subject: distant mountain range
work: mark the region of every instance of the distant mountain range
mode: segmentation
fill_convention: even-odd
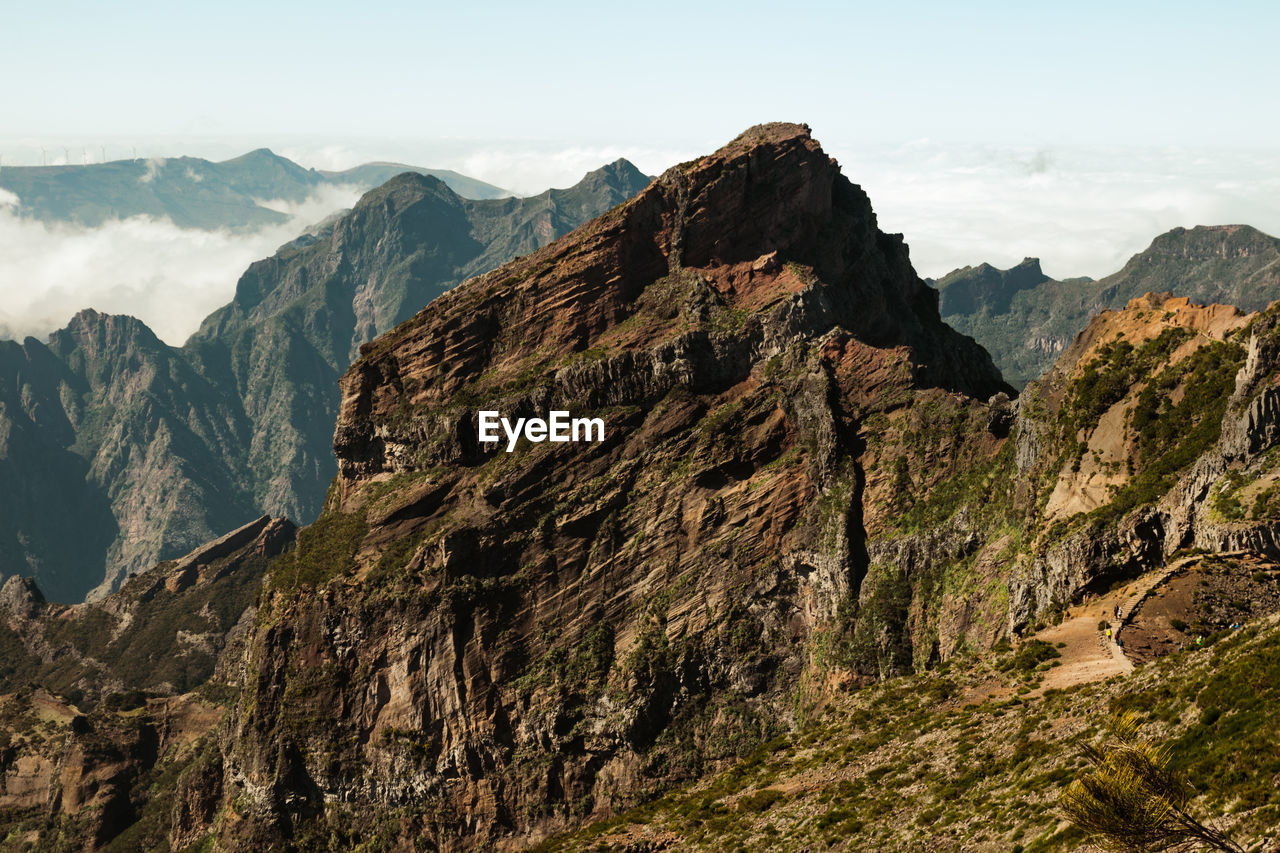
[[[374,187],[379,186],[398,174],[412,172],[438,178],[461,197],[477,200],[513,197],[515,194],[510,191],[448,169],[426,169],[395,162],[375,161],[341,171],[319,170],[319,174],[334,184]]]
[[[380,162],[366,164],[343,171],[320,171],[305,168],[264,148],[219,163],[192,157],[123,160],[80,166],[5,167],[0,172],[0,188],[19,196],[18,214],[47,222],[69,222],[93,227],[109,220],[142,215],[168,219],[183,228],[249,230],[286,221],[287,215],[266,205],[271,202],[299,203],[326,186],[353,186],[363,191],[378,186],[399,173],[412,172],[437,178],[461,197],[472,199],[494,199],[512,196],[510,192],[450,170],[425,169],[404,164]]]
[[[990,353],[1008,381],[1019,387],[1043,374],[1094,314],[1105,308],[1117,310],[1147,292],[1171,291],[1199,303],[1227,303],[1248,311],[1260,310],[1280,297],[1280,240],[1246,225],[1176,228],[1156,238],[1146,250],[1132,257],[1120,271],[1097,281],[1088,278],[1052,279],[1042,272],[1038,259],[1030,258],[1005,271],[987,264],[959,269],[933,282],[940,292],[940,309],[945,322],[978,340]]]
[[[540,247],[634,195],[650,181],[632,165],[621,160],[587,175],[577,186],[525,198],[466,200],[432,175],[403,174],[364,196],[354,209],[251,266],[239,281],[233,301],[210,316],[183,348],[168,347],[140,320],[85,310],[46,341],[0,342],[0,504],[0,574],[32,575],[52,601],[79,601],[92,591],[110,592],[129,574],[175,556],[267,512],[305,522],[315,518],[336,468],[330,442],[339,399],[338,380],[364,343],[407,319],[440,294],[471,276]],[[76,535],[66,535],[72,518]]]

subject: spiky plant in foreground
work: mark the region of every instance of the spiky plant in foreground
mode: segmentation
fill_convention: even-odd
[[[1068,819],[1103,848],[1128,853],[1153,853],[1157,851],[1187,851],[1195,848],[1242,853],[1242,848],[1224,834],[1196,820],[1187,809],[1195,790],[1182,773],[1172,769],[1169,748],[1138,736],[1139,723],[1135,714],[1125,714],[1114,721],[1110,738],[1100,747],[1086,745],[1082,750],[1093,766],[1077,777],[1060,795],[1059,804]]]

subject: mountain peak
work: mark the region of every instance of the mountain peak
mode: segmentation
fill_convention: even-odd
[[[295,164],[290,160],[277,154],[267,147],[261,147],[221,162],[225,164],[239,164],[243,165],[266,162]]]
[[[659,181],[668,181],[693,169],[706,170],[722,163],[734,161],[752,153],[771,152],[775,155],[772,159],[758,158],[754,167],[765,171],[784,170],[789,166],[789,159],[801,151],[821,153],[821,146],[813,139],[808,125],[785,123],[769,123],[755,126],[746,130],[711,154],[671,167],[659,177]]]
[[[749,337],[780,321],[769,312],[790,304],[787,335],[801,340],[838,328],[873,347],[901,347],[915,363],[915,380],[985,397],[1006,387],[982,350],[943,326],[937,315],[936,296],[913,272],[901,236],[880,233],[867,195],[847,180],[803,125],[773,124],[753,128],[713,154],[671,169],[630,201],[533,254],[466,283],[432,303],[409,322],[364,348],[365,357],[344,378],[344,418],[368,409],[388,368],[407,376],[404,394],[416,406],[444,406],[483,376],[500,384],[519,378],[525,386],[551,379],[556,365],[584,351],[620,354],[668,344],[697,329],[707,335],[723,313],[756,318],[740,333]],[[423,344],[448,339],[447,348]]]
[[[471,729],[446,720],[436,755],[481,756],[456,771],[458,797],[472,799],[488,772],[529,780],[523,751],[506,748],[512,734],[538,726],[530,711],[565,693],[562,680],[538,681],[539,662],[602,637],[609,650],[600,681],[578,692],[589,709],[618,684],[639,684],[633,706],[606,735],[554,753],[567,778],[587,780],[572,795],[602,796],[587,766],[622,766],[647,752],[674,719],[717,720],[715,699],[683,698],[667,675],[633,677],[630,663],[665,636],[707,653],[688,669],[728,680],[742,654],[723,644],[736,620],[734,605],[756,588],[776,597],[777,628],[742,627],[767,667],[750,676],[749,696],[783,695],[805,666],[808,638],[821,636],[857,594],[868,568],[867,525],[884,523],[864,502],[870,472],[887,468],[896,448],[869,465],[868,436],[907,430],[877,425],[891,412],[928,410],[947,431],[969,423],[991,437],[989,398],[1006,387],[981,347],[948,329],[937,315],[936,294],[913,272],[902,237],[879,231],[869,201],[800,126],[772,125],[750,131],[716,153],[670,170],[636,197],[533,253],[459,286],[368,347],[341,380],[343,399],[333,441],[340,470],[318,530],[350,530],[350,551],[314,584],[359,577],[350,595],[280,594],[268,606],[298,603],[292,618],[308,621],[322,599],[335,605],[325,616],[347,625],[347,606],[379,614],[401,589],[418,599],[393,636],[438,637],[404,650],[435,676],[416,686],[407,706],[441,708],[445,696],[466,698]],[[504,450],[480,438],[481,410],[524,422],[557,410],[600,422],[599,440],[544,444],[531,434]],[[505,788],[474,821],[477,836],[534,794]],[[285,731],[266,699],[242,703],[262,714],[236,731]],[[348,660],[369,659],[377,630],[358,638]],[[379,750],[385,739],[363,733],[371,714],[345,730]],[[941,441],[921,468],[956,454]],[[532,823],[507,828],[513,848]],[[292,661],[295,651],[282,647],[263,656]],[[548,204],[537,211],[543,222],[556,213]],[[296,689],[275,683],[272,696]]]
[[[90,307],[79,311],[73,316],[63,331],[80,340],[92,338],[111,339],[132,339],[140,337],[147,340],[156,339],[154,333],[141,319],[128,315],[104,313]]]
[[[602,179],[615,186],[637,186],[641,188],[649,183],[651,179],[638,169],[635,165],[625,158],[620,158],[586,174],[580,184],[596,178]]]
[[[790,255],[811,257],[815,266],[830,274],[850,260],[818,234],[824,224],[836,217],[845,231],[867,240],[876,230],[875,215],[865,194],[840,174],[837,163],[824,153],[805,125],[776,123],[752,127],[712,154],[671,168],[632,203],[639,206],[646,197],[662,196],[667,207],[676,266],[741,262],[775,251]]]
[[[264,197],[274,197],[275,193],[285,192],[284,197],[298,199],[305,197],[322,179],[320,175],[266,148],[258,148],[238,157],[217,164],[248,191]]]
[[[773,122],[756,125],[744,131],[716,152],[713,156],[724,154],[728,155],[763,146],[816,143],[812,138],[810,127],[806,124],[783,122]]]
[[[1154,263],[1159,258],[1173,258],[1190,261],[1204,261],[1218,259],[1247,258],[1266,253],[1275,254],[1280,248],[1280,240],[1247,225],[1220,225],[1216,226],[1177,227],[1156,237],[1145,251],[1133,257],[1129,263]]]
[[[460,198],[445,182],[434,176],[412,171],[406,171],[391,178],[383,184],[368,191],[357,202],[354,209],[360,209],[389,202],[402,206],[426,198],[436,198],[454,204],[458,203]]]

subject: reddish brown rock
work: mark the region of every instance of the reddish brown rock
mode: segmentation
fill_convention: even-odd
[[[514,847],[634,802],[648,792],[732,757],[792,718],[796,691],[824,681],[818,646],[854,612],[865,565],[861,420],[930,394],[963,409],[1005,388],[984,352],[940,323],[934,293],[913,273],[901,238],[879,232],[869,202],[800,125],[754,127],[714,155],[671,169],[639,196],[554,244],[447,293],[401,327],[367,346],[345,377],[335,444],[341,472],[324,517],[301,539],[295,562],[282,569],[244,663],[247,691],[227,749],[226,798],[250,806],[225,841],[246,848],[320,831],[325,802],[345,803],[351,826],[405,805],[404,844],[422,836],[445,848]],[[476,412],[484,407],[514,418],[561,409],[606,420],[602,444],[521,444],[514,453],[478,444]]]

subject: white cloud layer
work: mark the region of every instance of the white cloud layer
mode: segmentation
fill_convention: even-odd
[[[1047,274],[1061,278],[1085,275],[1097,278],[1117,271],[1130,256],[1146,248],[1154,237],[1176,226],[1247,224],[1280,237],[1280,159],[1263,152],[1221,150],[1104,148],[1012,148],[943,146],[924,141],[894,148],[850,149],[843,157],[834,145],[845,173],[868,192],[883,230],[904,233],[918,272],[935,278],[960,266],[988,262],[1005,268],[1028,256],[1039,257]]]
[[[628,159],[646,174],[657,174],[674,164],[715,148],[716,142],[688,146],[620,145],[608,144],[567,146],[559,141],[445,140],[383,143],[376,147],[360,143],[319,145],[291,144],[279,147],[279,154],[310,168],[338,171],[375,161],[401,162],[425,168],[449,169],[524,196],[539,194],[550,187],[565,188],[577,183],[586,174],[620,158]]]
[[[589,172],[622,158],[630,161],[646,174],[657,175],[673,164],[696,157],[696,151],[630,146],[580,146],[565,148],[550,148],[534,146],[513,147],[481,148],[461,156],[448,166],[462,173],[523,195],[538,194],[550,187],[565,188],[577,183]]]
[[[289,214],[289,221],[248,234],[179,228],[167,220],[138,217],[110,222],[95,228],[44,224],[13,215],[13,195],[0,196],[0,337],[21,339],[29,335],[42,339],[65,324],[75,312],[85,308],[140,317],[167,343],[180,346],[207,314],[231,300],[237,280],[251,262],[265,257],[335,210],[353,205],[359,193],[352,188],[330,188],[295,206],[271,200],[262,204]]]

